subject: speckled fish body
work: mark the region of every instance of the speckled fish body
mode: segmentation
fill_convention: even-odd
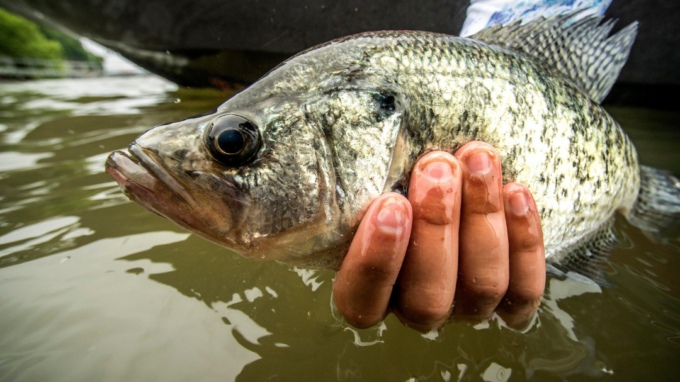
[[[308,267],[338,268],[364,212],[375,197],[390,190],[407,192],[408,176],[416,160],[426,152],[442,149],[451,152],[473,139],[490,143],[501,157],[504,182],[519,182],[531,189],[541,214],[547,258],[559,259],[598,231],[618,209],[625,212],[633,207],[640,185],[636,151],[625,133],[599,104],[562,71],[527,55],[476,40],[426,32],[373,32],[333,41],[295,56],[219,107],[213,114],[155,128],[138,138],[130,147],[130,154],[116,152],[106,164],[131,199],[204,237],[250,258],[281,260]],[[205,143],[206,132],[215,119],[228,114],[238,115],[257,125],[262,143],[253,161],[234,168],[215,161]]]

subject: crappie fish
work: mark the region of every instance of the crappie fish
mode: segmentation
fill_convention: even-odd
[[[527,23],[493,27],[466,38],[426,32],[389,31],[365,33],[331,41],[294,56],[209,114],[153,128],[131,143],[128,152],[113,152],[106,162],[107,169],[131,200],[191,231],[248,258],[284,261],[306,267],[338,269],[365,210],[378,195],[392,190],[407,193],[409,174],[416,160],[426,152],[440,149],[452,152],[468,142],[479,139],[494,146],[501,158],[504,182],[519,182],[531,189],[540,212],[547,258],[560,269],[589,274],[581,259],[602,254],[614,239],[609,229],[616,210],[650,230],[657,229],[649,212],[678,207],[677,178],[639,165],[635,148],[617,123],[599,104],[609,91],[626,60],[638,29],[635,22],[607,39],[613,24],[593,16],[574,21],[575,13]],[[669,196],[659,203],[660,183]]]

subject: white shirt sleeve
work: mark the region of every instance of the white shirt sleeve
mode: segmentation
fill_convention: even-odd
[[[483,29],[500,23],[505,24],[520,19],[526,22],[538,17],[543,16],[547,18],[559,14],[565,13],[579,9],[590,8],[578,16],[580,18],[589,15],[595,15],[602,16],[613,0],[496,0],[472,0],[467,10],[467,16],[459,36],[469,36]]]

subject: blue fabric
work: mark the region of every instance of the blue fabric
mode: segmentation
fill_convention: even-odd
[[[465,36],[473,34],[482,29],[499,23],[506,24],[520,19],[526,22],[541,16],[548,17],[580,9],[589,9],[580,16],[595,14],[601,17],[613,0],[610,0],[498,0],[472,0],[467,12],[467,17],[460,35]]]

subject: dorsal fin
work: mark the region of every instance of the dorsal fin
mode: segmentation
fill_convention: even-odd
[[[585,10],[579,10],[547,19],[540,17],[522,26],[519,20],[505,26],[497,25],[484,29],[469,37],[491,44],[503,47],[540,61],[557,69],[569,78],[595,101],[601,102],[609,92],[627,59],[636,36],[638,23],[634,22],[608,38],[607,38],[616,21],[610,20],[600,25],[603,17],[589,16],[574,21],[574,17]]]

